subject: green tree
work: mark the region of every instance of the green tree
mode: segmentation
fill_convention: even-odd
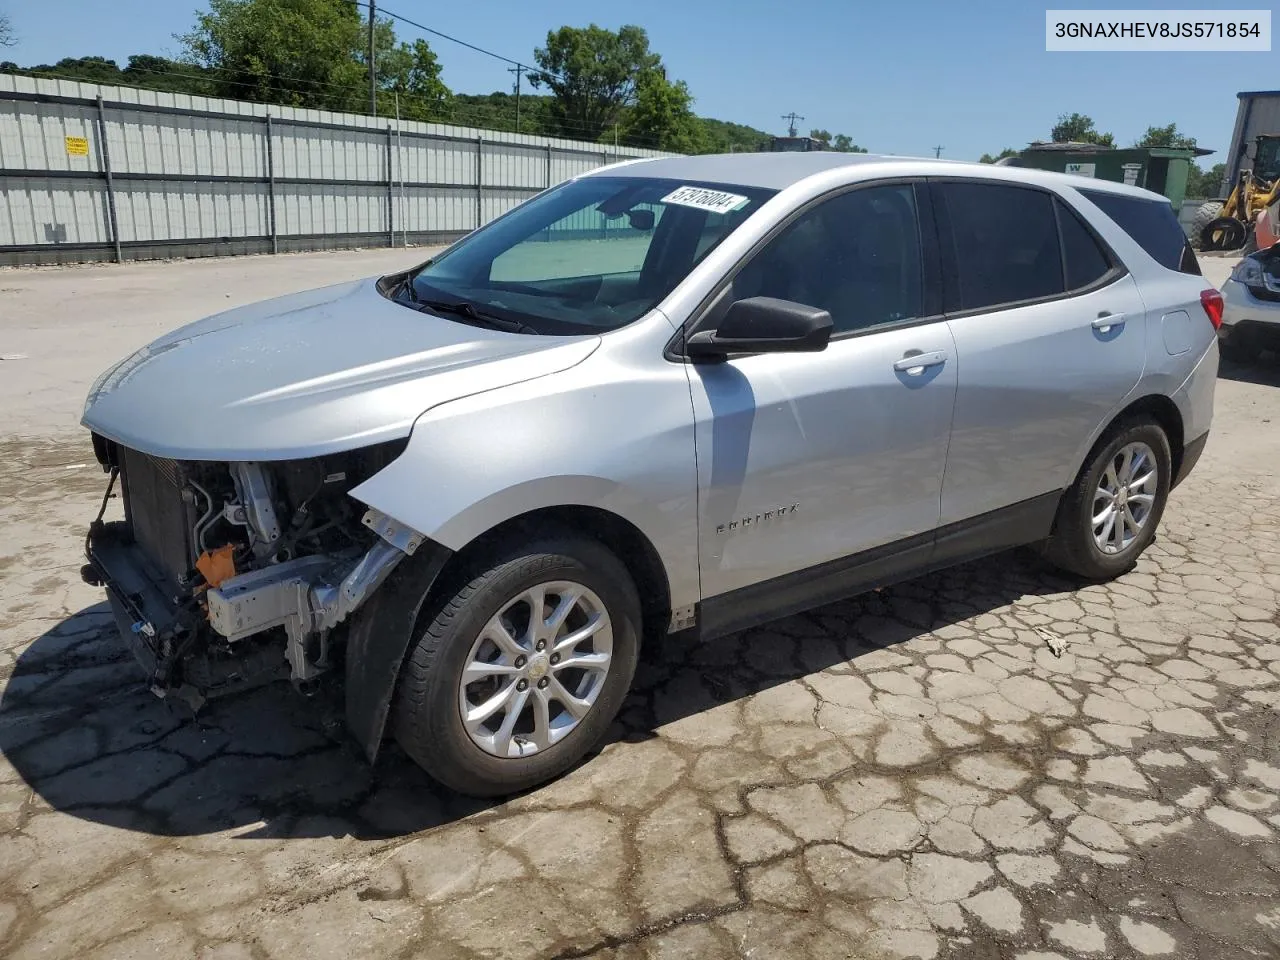
[[[837,152],[862,153],[868,153],[867,149],[854,143],[850,137],[844,134],[836,134],[831,143],[831,149]]]
[[[995,155],[985,153],[979,158],[979,162],[992,164],[999,160],[1012,156],[1015,156],[1020,152],[1012,148],[1005,148]]]
[[[616,33],[593,24],[585,28],[564,26],[547,34],[546,46],[535,50],[534,57],[540,70],[529,73],[530,82],[536,88],[545,86],[554,96],[553,114],[563,135],[580,139],[597,140],[621,120],[625,109],[637,104],[639,79],[661,69],[660,57],[650,50],[647,34],[643,28],[632,25],[623,26]]]
[[[1179,133],[1175,123],[1162,127],[1150,126],[1139,140],[1135,142],[1134,147],[1165,147],[1189,149],[1194,149],[1197,145],[1195,138],[1186,136]]]
[[[385,54],[375,54],[378,81],[381,91],[379,95],[380,113],[389,113],[396,93],[400,98],[400,114],[407,119],[436,120],[445,118],[443,111],[452,95],[441,78],[441,67],[435,54],[425,40],[419,39],[410,44],[391,46]]]
[[[811,129],[809,136],[813,139],[819,141],[825,150],[829,150],[837,152],[866,153],[866,149],[853,143],[852,138],[844,134],[832,134],[825,129]]]
[[[317,108],[351,109],[358,104],[361,80],[366,74],[358,58],[362,45],[362,24],[357,6],[337,0],[210,0],[208,12],[199,14],[193,31],[179,37],[190,61],[214,72],[216,93],[226,97]]]
[[[122,83],[120,68],[114,60],[98,56],[87,56],[75,58],[63,58],[55,64],[41,64],[31,68],[31,72],[41,74],[74,78],[82,81],[109,84],[118,84]]]
[[[226,97],[306,107],[356,111],[368,109],[367,28],[356,5],[347,0],[210,0],[209,11],[198,15],[194,30],[177,38],[183,43],[187,60],[210,71],[216,94]],[[400,93],[402,116],[423,117],[437,113],[450,93],[441,80],[439,64],[426,41],[398,45],[390,20],[380,20],[375,23],[374,42],[379,114],[390,113],[394,93]]]
[[[703,130],[708,152],[717,153],[744,152],[762,152],[767,150],[770,142],[770,133],[748,126],[711,118],[697,118]]]
[[[1215,199],[1223,195],[1222,188],[1222,181],[1226,174],[1225,163],[1217,163],[1206,172],[1198,165],[1192,162],[1188,174],[1186,193],[1187,199]]]
[[[686,83],[682,81],[670,82],[661,70],[653,69],[644,72],[637,80],[636,104],[626,112],[621,131],[629,141],[663,150],[688,154],[706,152],[708,145],[705,130],[691,110],[693,98]]]
[[[1060,115],[1051,132],[1051,140],[1058,143],[1069,142],[1078,142],[1095,144],[1111,148],[1115,147],[1113,134],[1109,133],[1101,133],[1095,129],[1094,121],[1090,117],[1077,113]]]
[[[178,93],[209,95],[213,92],[213,84],[209,76],[201,76],[206,72],[192,65],[181,63],[164,57],[142,54],[130,55],[125,67],[120,72],[120,82],[126,85]]]

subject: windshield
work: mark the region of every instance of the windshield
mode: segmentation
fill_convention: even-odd
[[[556,335],[606,332],[637,320],[658,303],[719,243],[776,192],[757,188],[648,178],[596,176],[568,182],[531,199],[410,274],[411,287],[398,286],[397,300],[409,306],[437,310],[456,322],[504,322],[507,330]]]
[[[1255,153],[1254,168],[1254,174],[1259,178],[1270,181],[1280,178],[1280,136],[1274,137],[1262,137],[1258,140]]]

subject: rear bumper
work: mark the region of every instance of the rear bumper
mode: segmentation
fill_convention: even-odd
[[[1248,331],[1250,336],[1273,337],[1280,342],[1280,300],[1261,299],[1253,294],[1247,286],[1229,278],[1220,289],[1224,300],[1223,322],[1219,332],[1219,337],[1230,338],[1238,331]]]

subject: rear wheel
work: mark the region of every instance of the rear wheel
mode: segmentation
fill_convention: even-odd
[[[1046,556],[1053,564],[1085,578],[1099,580],[1110,579],[1130,569],[1153,539],[1170,489],[1171,457],[1168,440],[1163,430],[1150,420],[1122,423],[1096,446],[1073,486],[1065,493],[1053,535],[1046,545]]]
[[[595,541],[568,537],[545,539],[493,553],[475,565],[467,582],[456,588],[420,632],[404,666],[396,701],[395,736],[407,753],[432,776],[460,792],[478,796],[506,795],[534,786],[567,770],[602,739],[628,691],[637,661],[641,623],[639,596],[625,567],[611,552]]]

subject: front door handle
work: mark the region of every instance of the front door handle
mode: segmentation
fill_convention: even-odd
[[[1101,313],[1091,324],[1092,328],[1102,333],[1109,333],[1113,327],[1117,327],[1123,325],[1126,317],[1122,314]]]
[[[945,351],[933,351],[907,355],[893,363],[894,371],[903,372],[910,376],[920,376],[929,367],[936,366],[944,363],[946,359]]]

